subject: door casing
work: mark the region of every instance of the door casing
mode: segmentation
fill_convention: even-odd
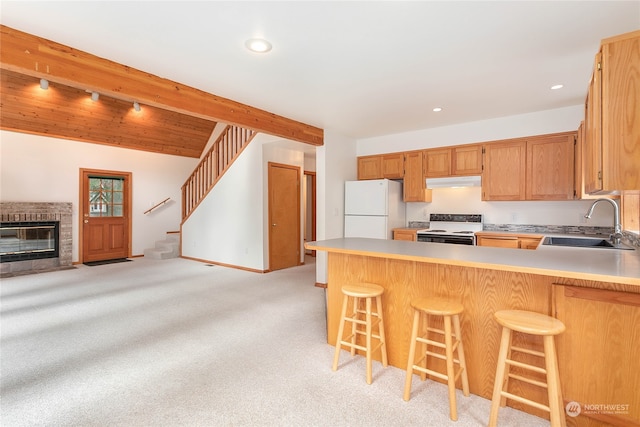
[[[120,178],[124,179],[124,210],[123,215],[125,231],[126,248],[124,254],[125,257],[131,257],[132,227],[132,173],[128,172],[80,168],[79,173],[79,249],[78,247],[80,264],[92,260],[86,259],[84,238],[86,238],[84,230],[85,220],[91,220],[84,215],[89,213],[85,212],[86,202],[88,199],[88,186],[84,183],[91,177],[105,177]]]

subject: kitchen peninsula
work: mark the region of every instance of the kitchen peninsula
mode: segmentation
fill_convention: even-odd
[[[501,309],[523,309],[554,316],[565,322],[567,330],[556,339],[564,401],[585,404],[622,404],[627,410],[617,414],[583,413],[574,420],[580,425],[615,423],[633,425],[640,424],[640,360],[637,356],[640,337],[640,251],[546,247],[531,252],[514,249],[357,238],[342,238],[308,243],[305,248],[328,252],[327,315],[328,343],[335,346],[342,298],[340,288],[344,283],[371,282],[384,286],[383,305],[389,364],[404,370],[407,362],[412,316],[410,300],[417,297],[442,296],[461,302],[465,308],[461,321],[471,392],[491,400],[501,329],[492,314]],[[523,390],[518,392],[545,402],[544,390],[515,380],[512,385]],[[532,337],[516,334],[513,341],[524,347],[535,347],[539,344]],[[547,418],[545,413],[510,400],[510,406]]]

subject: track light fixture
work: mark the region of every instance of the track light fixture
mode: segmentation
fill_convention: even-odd
[[[40,81],[40,88],[44,90],[47,90],[49,86],[49,83],[47,79],[41,78]]]
[[[94,102],[98,101],[100,94],[97,92],[92,92],[91,95],[91,100]]]
[[[136,101],[134,101],[133,106],[135,111],[138,112],[142,109],[141,108],[138,102]]]

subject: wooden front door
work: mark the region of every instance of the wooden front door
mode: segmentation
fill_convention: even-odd
[[[131,201],[131,174],[123,172],[104,171],[81,169],[81,188],[80,205],[82,253],[80,257],[83,263],[88,262],[130,257]]]
[[[268,169],[269,225],[269,268],[272,271],[300,265],[300,250],[301,246],[300,233],[300,169],[294,166],[272,163],[270,161]]]

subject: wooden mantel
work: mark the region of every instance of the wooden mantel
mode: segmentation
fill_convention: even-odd
[[[94,91],[120,100],[139,103],[200,118],[231,124],[296,141],[318,146],[323,145],[323,130],[315,127],[224,98],[142,71],[42,38],[1,25],[0,30],[0,65],[2,69],[49,80],[79,89]]]

